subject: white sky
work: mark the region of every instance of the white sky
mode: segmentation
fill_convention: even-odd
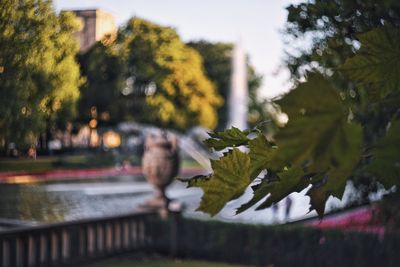
[[[176,0],[53,0],[57,10],[70,9],[99,8],[109,12],[115,16],[118,25],[122,24],[134,15],[144,18],[163,25],[175,27],[184,41],[204,39],[210,41],[235,42],[240,40],[257,71],[264,76],[264,81],[260,92],[262,96],[273,97],[289,89],[291,85],[287,82],[289,75],[287,70],[281,70],[278,76],[276,73],[282,62],[284,46],[281,33],[285,22],[287,13],[285,7],[292,3],[301,2],[298,0]]]

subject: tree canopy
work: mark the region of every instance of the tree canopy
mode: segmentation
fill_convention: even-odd
[[[50,1],[27,1],[5,0],[0,3],[0,64],[1,68],[0,79],[0,142],[3,150],[7,150],[7,143],[14,142],[21,146],[35,143],[39,134],[52,127],[63,127],[74,115],[76,102],[79,96],[80,72],[75,57],[78,47],[72,35],[77,25],[73,15],[69,13],[56,14]]]
[[[124,93],[130,88],[124,89],[128,86],[125,77],[126,69],[126,65],[118,50],[116,48],[116,44],[105,45],[101,42],[98,42],[85,53],[78,56],[78,59],[81,66],[82,74],[86,79],[85,83],[81,85],[81,97],[79,100],[79,113],[78,120],[86,124],[93,116],[92,107],[96,107],[97,118],[101,124],[114,124],[124,119],[128,119],[132,109],[129,102]]]
[[[319,66],[319,71],[326,72],[331,75],[333,70],[345,62],[346,59],[355,55],[360,45],[358,35],[384,25],[400,26],[400,3],[396,0],[367,0],[363,1],[353,0],[337,0],[333,1],[318,0],[314,1],[305,1],[301,3],[288,6],[287,9],[288,13],[285,38],[287,38],[289,48],[286,63],[294,77],[301,77],[307,68]],[[337,75],[340,73],[333,73]]]
[[[111,117],[119,116],[119,120],[133,120],[141,122],[151,123],[161,126],[183,130],[199,124],[212,130],[216,127],[218,119],[216,110],[222,103],[222,99],[218,94],[214,85],[206,76],[203,69],[203,62],[199,53],[182,42],[174,29],[169,27],[164,27],[136,17],[131,19],[119,31],[116,43],[107,48],[100,44],[91,49],[85,57],[83,67],[88,79],[83,91],[86,99],[92,98],[92,102],[83,105],[88,111],[92,105],[110,113]],[[97,99],[92,96],[95,91],[105,97]],[[116,111],[113,106],[123,106],[124,110]]]

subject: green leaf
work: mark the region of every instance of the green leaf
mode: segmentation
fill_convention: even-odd
[[[255,187],[254,194],[251,200],[244,204],[238,208],[237,213],[240,213],[248,209],[260,201],[267,196],[268,196],[266,200],[257,207],[256,210],[264,209],[270,207],[274,203],[278,202],[293,192],[299,192],[305,188],[309,185],[309,178],[302,176],[304,175],[303,171],[299,168],[292,168],[279,173],[279,180],[271,181],[265,178],[260,184]]]
[[[252,181],[259,175],[261,171],[265,170],[268,166],[273,154],[275,149],[273,145],[269,142],[263,134],[259,133],[256,138],[249,141],[249,146],[250,152],[249,150],[250,162],[250,177]],[[249,208],[267,195],[263,194],[263,190],[261,190],[260,193],[255,193],[253,199],[246,204],[248,205],[243,205],[238,209],[237,214]]]
[[[353,170],[359,162],[361,156],[362,130],[359,125],[351,124],[344,124],[342,125],[338,125],[338,131],[332,143],[335,144],[329,147],[328,155],[335,155],[334,157],[326,159],[333,162],[327,171],[321,173],[321,178],[317,183],[313,183],[313,187],[306,193],[310,198],[311,208],[316,210],[319,216],[322,217],[325,207],[325,203],[330,195],[342,199],[347,180],[352,174]]]
[[[233,127],[230,129],[226,129],[225,131],[221,132],[213,133],[209,133],[210,137],[210,138],[205,140],[204,142],[208,147],[218,151],[221,150],[231,147],[236,146],[247,145],[249,140],[249,138],[247,137],[250,132],[248,131],[242,131],[237,128]]]
[[[372,87],[371,91],[379,90],[381,98],[387,95],[391,92],[400,90],[400,29],[389,26],[384,26],[386,27],[378,28],[358,36],[362,46],[357,55],[347,60],[341,68],[350,78],[361,86]]]
[[[368,171],[377,177],[378,181],[380,182],[388,189],[394,185],[399,185],[400,177],[400,120],[393,120],[390,126],[387,131],[387,134],[377,142],[374,146],[372,150],[372,160],[370,164],[367,168],[367,172]]]
[[[253,180],[259,175],[261,171],[267,168],[272,158],[272,156],[276,149],[274,147],[266,138],[262,133],[258,133],[257,137],[249,141],[249,149],[250,149],[249,153],[251,166],[250,167],[250,175]]]
[[[200,187],[204,192],[199,208],[197,210],[209,213],[212,217],[219,212],[225,205],[229,201],[236,198],[241,195],[252,180],[250,177],[250,158],[248,154],[243,152],[236,148],[234,148],[224,155],[225,156],[218,160],[211,160],[211,163],[214,173],[209,176],[197,177],[197,179],[191,179],[188,183],[188,187]]]
[[[286,166],[303,169],[306,176],[317,175],[326,177],[319,182],[315,183],[310,191],[311,203],[312,207],[322,216],[326,199],[331,195],[341,198],[348,178],[360,158],[361,152],[362,131],[360,125],[350,124],[347,120],[347,112],[336,90],[319,74],[310,74],[307,82],[302,84],[278,101],[282,109],[289,117],[288,123],[275,137],[278,148],[271,163],[274,168],[279,170]],[[295,180],[300,177],[291,176]]]
[[[307,82],[301,84],[294,90],[285,95],[278,103],[289,118],[287,125],[278,132],[275,138],[278,149],[274,159],[274,164],[279,165],[274,169],[281,169],[287,165],[294,164],[306,166],[312,164],[313,160],[320,157],[330,146],[340,124],[347,124],[347,113],[336,90],[319,74],[310,74]]]

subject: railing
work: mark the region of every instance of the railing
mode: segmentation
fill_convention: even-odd
[[[58,266],[63,266],[125,252],[139,250],[154,247],[156,239],[154,229],[154,224],[159,224],[160,220],[157,214],[153,212],[139,212],[134,214],[96,219],[91,219],[22,228],[0,232],[0,267],[15,267]]]
[[[376,235],[363,233],[307,228],[297,226],[282,227],[236,224],[213,221],[204,221],[180,218],[180,212],[170,212],[168,220],[161,220],[157,213],[149,212],[142,212],[137,214],[97,219],[92,219],[16,229],[0,233],[0,267],[80,266],[84,263],[126,252],[140,251],[174,256],[212,261],[220,261],[246,265],[267,266],[385,266],[400,266],[400,254],[398,250],[400,243],[400,235],[396,232],[387,233],[382,240]]]

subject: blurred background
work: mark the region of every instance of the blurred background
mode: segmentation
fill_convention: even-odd
[[[290,74],[283,62],[285,51],[283,34],[289,1],[269,4],[257,0],[246,4],[236,1],[205,2],[161,1],[116,1],[55,1],[51,3],[28,3],[14,14],[15,25],[5,25],[26,41],[22,44],[17,42],[2,53],[13,57],[13,69],[3,63],[2,82],[12,83],[15,94],[9,95],[3,88],[4,114],[8,118],[2,124],[0,168],[2,172],[3,190],[10,193],[4,200],[1,217],[49,222],[118,213],[129,212],[153,192],[136,166],[140,166],[145,135],[159,128],[168,129],[181,136],[183,165],[182,172],[187,176],[207,172],[208,150],[201,144],[208,130],[222,130],[232,125],[232,117],[238,117],[243,126],[250,128],[269,119],[269,114],[273,109],[268,100],[286,91],[291,87]],[[191,216],[206,216],[194,211],[200,201],[201,190],[187,189],[179,182],[175,182],[170,195],[187,203]],[[227,213],[219,218],[230,220],[245,220],[270,223],[276,219],[268,212],[257,215],[234,216],[234,209],[227,208]],[[233,51],[235,46],[241,47],[235,56],[243,58],[239,64],[240,73],[233,74]],[[300,201],[295,203],[296,217],[306,214],[307,205]],[[233,104],[229,105],[231,90],[244,91]],[[245,107],[241,114],[228,115],[238,104]],[[234,75],[243,80],[233,89],[232,80]],[[37,201],[29,201],[33,194],[39,197]],[[28,198],[23,209],[21,205],[23,198]],[[41,52],[35,53],[40,46]]]
[[[342,12],[340,8],[353,2],[338,4],[339,10],[324,11],[324,4],[315,4],[316,12],[327,12],[320,20],[307,13],[307,4],[296,1],[279,1],[272,3],[256,0],[244,3],[237,1],[214,1],[191,2],[177,0],[169,1],[59,1],[29,2],[12,11],[13,1],[3,3],[2,28],[1,87],[2,115],[0,141],[2,190],[11,194],[2,195],[4,203],[0,217],[42,221],[62,220],[118,212],[128,212],[152,191],[139,170],[145,135],[163,128],[180,135],[183,161],[182,173],[187,176],[209,172],[208,151],[202,144],[209,130],[222,130],[233,125],[243,129],[263,124],[268,136],[273,135],[281,120],[287,120],[272,101],[293,87],[306,71],[316,66],[326,66],[326,71],[343,61],[343,56],[360,46],[353,34],[365,31],[385,16],[385,9],[370,11],[372,3],[363,4],[354,3],[360,12],[359,19],[363,26],[336,24],[337,29],[343,28],[343,34],[324,38],[328,15]],[[234,216],[234,209],[228,207],[216,218],[269,223],[284,220],[283,203],[280,215],[271,210]],[[349,183],[343,200],[329,199],[328,210],[372,199],[379,199],[384,192],[377,190],[371,196]],[[195,189],[185,190],[180,182],[175,182],[170,195],[184,200],[190,208],[187,214],[203,216],[193,210],[200,202],[201,191]],[[297,219],[315,214],[308,214],[308,200],[303,193],[293,193],[294,202],[290,218]],[[386,9],[392,12],[389,16],[396,24],[397,8],[389,3]],[[30,193],[40,197],[36,202],[25,201],[24,212],[20,206]],[[330,47],[331,38],[344,38],[345,43]],[[246,192],[239,203],[249,198],[252,192]],[[348,26],[354,26],[354,32],[344,32]],[[46,203],[54,203],[42,211]],[[372,19],[368,12],[375,12]],[[339,51],[333,56],[330,51]],[[368,20],[371,26],[364,25]],[[329,52],[321,54],[322,49]]]

